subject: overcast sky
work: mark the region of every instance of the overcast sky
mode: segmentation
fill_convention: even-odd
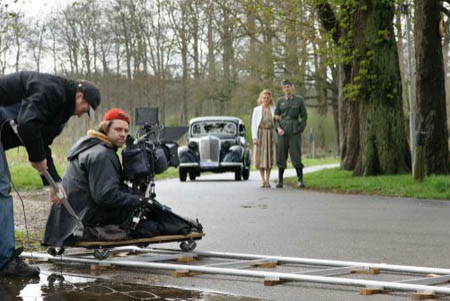
[[[46,14],[51,11],[64,6],[69,3],[75,2],[77,0],[19,0],[15,4],[13,0],[0,0],[0,3],[5,4],[9,4],[9,8],[12,9],[17,10],[25,14],[25,16],[29,16],[38,17]]]

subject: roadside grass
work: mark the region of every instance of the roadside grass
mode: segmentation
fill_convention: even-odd
[[[46,249],[46,247],[41,246],[40,242],[41,242],[43,235],[43,229],[39,230],[41,231],[35,232],[29,232],[29,241],[27,237],[26,231],[19,230],[15,230],[15,236],[16,246],[24,246],[24,248],[28,251],[42,251]]]
[[[311,158],[307,158],[303,157],[302,160],[303,165],[306,167],[321,165],[333,164],[334,163],[339,163],[339,157],[335,157],[331,156],[329,157]],[[293,168],[292,164],[288,159],[287,166],[288,169]],[[251,169],[252,171],[256,171],[257,170],[252,163]],[[273,170],[277,170],[277,166],[274,166]]]
[[[353,177],[349,171],[344,171],[336,168],[319,171],[312,173],[305,174],[305,182],[309,189],[347,193],[353,193],[374,194],[388,196],[410,197],[424,199],[439,199],[450,200],[450,176],[430,176],[425,178],[424,182],[420,183],[413,181],[410,174],[387,176],[361,177]],[[17,190],[26,190],[39,189],[43,187],[42,182],[39,175],[28,163],[26,152],[24,148],[20,148],[19,151],[15,150],[8,151],[7,154],[13,183]],[[56,165],[58,172],[62,175],[66,167],[66,162],[65,158],[68,148],[66,147],[60,147],[53,151]],[[340,162],[337,157],[315,158],[304,158],[303,162],[306,167],[320,165],[330,164]],[[178,178],[178,169],[171,167],[163,173],[156,176],[156,181],[160,180],[174,178]],[[296,178],[290,178],[285,181],[294,184],[296,183]],[[288,163],[288,168],[292,168],[292,164]]]
[[[408,197],[422,199],[433,199],[450,200],[450,176],[433,175],[427,176],[423,182],[414,182],[410,174],[377,176],[359,177],[353,177],[351,171],[345,171],[338,168],[333,168],[305,174],[304,179],[308,189],[329,191],[345,193],[357,193],[401,197]],[[295,184],[297,179],[295,177],[286,179],[287,183]]]
[[[7,151],[6,154],[12,181],[16,189],[21,190],[39,189],[43,187],[42,181],[37,171],[32,168],[28,160],[28,155],[26,149],[23,147],[19,147]],[[71,145],[69,142],[63,142],[61,141],[51,147],[53,159],[58,173],[62,176],[67,164],[66,158]]]
[[[17,190],[27,190],[38,189],[43,187],[41,179],[39,175],[31,166],[28,161],[27,153],[24,147],[20,147],[15,149],[9,150],[6,153],[13,183]],[[70,148],[70,143],[59,143],[52,147],[52,156],[59,174],[62,176],[67,165],[66,157]],[[336,163],[340,162],[338,157],[327,157],[323,158],[317,158],[313,159],[304,157],[303,162],[305,166],[310,166]],[[156,175],[155,179],[160,180],[174,178],[178,178],[178,169],[170,166],[164,173]],[[292,168],[292,164],[288,163],[288,168]],[[255,170],[253,166],[251,170]]]
[[[173,167],[169,167],[166,171],[162,173],[155,176],[155,180],[160,180],[167,179],[178,178],[179,174],[178,173],[178,168]]]
[[[10,171],[11,175],[12,183],[17,190],[29,190],[43,188],[42,180],[38,172],[31,167],[29,163],[21,163],[10,166]],[[56,167],[60,175],[62,175],[65,167],[61,164],[57,164]]]

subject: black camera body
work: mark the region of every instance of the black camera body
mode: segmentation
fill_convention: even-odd
[[[126,146],[122,153],[122,160],[124,180],[131,183],[133,191],[142,198],[142,203],[132,211],[124,226],[127,228],[131,236],[141,237],[143,234],[141,225],[153,226],[157,222],[159,231],[165,235],[186,234],[190,232],[202,232],[202,225],[197,221],[193,221],[182,217],[173,212],[170,208],[158,202],[155,198],[156,196],[154,179],[155,175],[164,172],[170,167],[178,167],[179,163],[178,152],[178,145],[175,141],[188,129],[183,127],[173,128],[166,128],[160,125],[157,119],[157,109],[151,108],[140,108],[136,110],[136,123],[141,126],[138,131],[135,138],[131,136],[127,136]],[[148,233],[144,233],[145,238]]]
[[[145,124],[138,132],[138,139],[128,135],[125,149],[122,152],[122,159],[124,179],[132,184],[134,188],[140,187],[139,191],[145,190],[149,184],[153,181],[155,175],[166,171],[169,166],[178,167],[179,163],[178,154],[178,143],[171,141],[166,141],[161,135],[164,129],[164,126]]]

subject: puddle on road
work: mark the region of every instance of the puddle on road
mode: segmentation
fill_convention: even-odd
[[[184,290],[174,288],[156,287],[144,285],[119,283],[101,279],[82,277],[70,275],[48,274],[42,272],[39,279],[27,279],[29,280],[5,278],[0,277],[0,300],[5,301],[15,300],[32,301],[55,301],[59,300],[72,301],[84,300],[106,301],[133,300],[192,301],[196,300],[203,301],[222,301],[226,300],[253,301],[260,300],[251,298],[207,292]]]

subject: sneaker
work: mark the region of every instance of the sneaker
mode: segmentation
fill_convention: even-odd
[[[304,183],[302,181],[298,181],[297,186],[299,188],[305,188],[306,187]]]
[[[14,253],[9,260],[5,265],[0,271],[0,276],[15,277],[39,277],[40,271],[38,267],[33,267],[25,263],[22,258],[18,256],[23,252],[23,248],[18,248]]]
[[[279,182],[276,184],[276,188],[283,188],[283,182]]]

